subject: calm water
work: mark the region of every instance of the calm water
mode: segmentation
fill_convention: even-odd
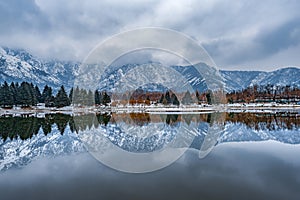
[[[194,114],[182,115],[172,114],[144,114],[140,113],[122,114],[94,114],[75,116],[63,114],[47,114],[43,117],[25,116],[0,116],[0,189],[1,199],[114,199],[118,198],[127,199],[268,199],[299,199],[300,193],[299,187],[300,183],[300,112],[259,113],[242,113]],[[160,170],[148,173],[136,174],[125,173],[111,169],[94,158],[89,152],[90,148],[85,136],[95,130],[110,143],[127,152],[140,153],[155,152],[164,148],[178,138],[182,138],[175,144],[177,148],[188,147],[187,151],[174,163]],[[97,145],[104,148],[106,144],[100,143],[92,143]],[[88,141],[97,141],[96,135]],[[217,125],[218,129],[211,130]]]

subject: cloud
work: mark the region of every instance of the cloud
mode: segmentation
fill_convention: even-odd
[[[244,66],[248,64],[254,64],[259,67],[261,59],[263,64],[276,65],[273,61],[277,54],[283,55],[283,52],[299,44],[299,22],[300,14],[298,10],[300,3],[294,0],[288,1],[250,1],[243,0],[234,2],[215,0],[211,1],[207,0],[200,1],[194,0],[168,0],[164,1],[152,0],[140,1],[136,0],[132,1],[107,0],[101,1],[92,0],[82,1],[55,0],[51,1],[43,0],[29,1],[14,0],[10,1],[1,1],[0,6],[0,24],[2,28],[0,35],[0,45],[23,48],[39,56],[50,58],[82,60],[94,46],[106,38],[122,31],[145,26],[154,26],[175,29],[193,37],[203,44],[217,64],[224,67],[239,66]],[[281,57],[281,63],[286,64],[291,64],[290,60],[295,60],[294,65],[299,65],[300,58],[292,58],[287,55]]]
[[[298,152],[294,147],[277,144],[275,152],[267,143],[255,144],[247,143],[239,146],[223,145],[217,146],[211,154],[204,159],[199,159],[197,150],[188,150],[183,157],[171,166],[155,172],[142,174],[128,174],[115,171],[99,163],[87,154],[83,154],[36,160],[26,167],[22,169],[11,170],[0,174],[0,186],[1,198],[6,199],[81,199],[115,199],[119,198],[126,199],[284,199],[298,199],[300,194],[298,188],[300,183],[299,162],[291,163],[289,162],[298,158]],[[282,148],[293,152],[290,158],[282,158],[275,153]],[[251,146],[252,150],[247,147]]]

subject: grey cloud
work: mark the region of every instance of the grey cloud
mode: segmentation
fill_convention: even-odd
[[[41,31],[46,27],[49,25],[45,19],[38,6],[36,5],[34,0],[23,1],[17,0],[12,0],[10,1],[1,1],[0,4],[0,18],[1,34],[5,33],[8,34],[16,34],[14,33],[22,30],[27,31]]]
[[[264,153],[259,151],[250,151],[240,148],[228,147],[226,148],[217,148],[204,159],[200,160],[197,151],[193,150],[188,151],[183,157],[171,166],[155,172],[143,174],[130,174],[114,171],[99,163],[87,154],[84,154],[37,160],[23,169],[7,171],[0,174],[0,186],[1,198],[8,199],[67,199],[114,199],[118,198],[127,199],[298,199],[300,194],[298,188],[300,181],[299,164],[293,164],[289,163],[288,159],[281,159],[268,153]],[[295,154],[293,158],[298,157]]]
[[[255,61],[264,60],[263,64],[275,65],[273,56],[285,51],[293,45],[299,44],[299,1],[249,1],[243,0],[234,2],[230,1],[204,1],[190,0],[186,1],[172,0],[160,1],[156,0],[138,1],[120,1],[116,0],[106,1],[87,0],[83,2],[78,0],[72,1],[45,0],[27,1],[17,0],[7,1],[1,0],[0,5],[0,24],[3,28],[0,34],[0,45],[24,48],[39,56],[50,58],[82,60],[94,46],[111,35],[122,31],[145,26],[154,26],[174,29],[198,39],[206,48],[219,66],[245,65]],[[281,56],[282,63],[287,63],[291,59],[287,56]],[[295,65],[299,64],[299,59],[293,59]]]
[[[282,25],[273,29],[267,30],[261,30],[261,33],[256,36],[258,37],[254,39],[254,42],[256,42],[261,45],[264,56],[266,55],[275,53],[283,49],[289,48],[291,46],[295,46],[299,44],[300,42],[300,18],[295,18],[297,19],[293,19]]]
[[[205,47],[213,57],[221,57],[221,58],[225,64],[240,64],[246,61],[257,60],[261,59],[266,58],[294,46],[298,46],[300,43],[300,20],[297,18],[275,27],[270,28],[266,27],[261,28],[254,36],[248,38],[240,37],[218,39],[204,44]]]

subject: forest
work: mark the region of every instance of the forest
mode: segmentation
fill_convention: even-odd
[[[123,94],[118,102],[112,102],[111,95],[105,91],[91,91],[76,87],[71,89],[68,94],[63,85],[59,88],[58,92],[54,96],[53,90],[50,86],[46,85],[41,92],[40,88],[32,83],[22,82],[21,84],[12,82],[9,85],[6,81],[0,85],[0,106],[6,109],[10,109],[14,106],[19,106],[23,108],[35,106],[39,103],[44,103],[46,107],[63,107],[72,105],[83,105],[87,106],[100,105],[104,105],[106,106],[110,104],[114,107],[117,103],[122,105],[131,104],[143,104],[147,105],[154,104],[172,105],[179,106],[180,104],[187,105],[196,103],[197,104],[212,104],[213,93],[209,91],[191,93],[188,91],[178,94],[168,90],[165,92],[160,92],[154,91],[150,92],[138,89],[131,94]],[[273,102],[285,104],[286,103],[300,103],[300,89],[295,86],[276,86],[272,85],[260,86],[255,85],[240,91],[233,91],[226,94],[226,103],[258,103]]]
[[[53,90],[51,86],[46,85],[41,92],[38,86],[31,83],[25,82],[20,83],[22,84],[11,82],[13,83],[9,84],[5,81],[0,87],[0,106],[3,108],[9,109],[15,106],[19,106],[23,108],[29,107],[31,106],[35,106],[39,103],[45,103],[46,107],[58,107],[70,106],[72,102],[73,94],[73,88],[70,90],[69,95],[66,91],[63,84],[55,95],[53,94]],[[93,98],[94,96],[94,104],[99,104],[97,105],[103,104],[107,105],[111,100],[109,95],[105,92],[94,91],[94,95],[91,91],[87,91],[83,89],[80,89],[77,87],[75,92],[84,99]]]
[[[255,85],[251,87],[249,87],[241,91],[235,91],[231,92],[226,95],[228,103],[261,103],[265,102],[288,103],[296,103],[300,102],[300,89],[296,86],[276,86],[268,84],[269,85],[261,86]]]

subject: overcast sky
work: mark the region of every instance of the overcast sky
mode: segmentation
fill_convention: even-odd
[[[15,48],[24,48],[38,57],[80,61],[99,43],[111,35],[136,28],[153,26],[173,29],[184,33],[194,38],[202,44],[219,67],[223,69],[270,70],[286,66],[300,66],[300,1],[296,0],[252,0],[236,1],[206,0],[202,1],[196,0],[166,0],[162,1],[154,0],[71,0],[0,0],[0,45]]]

